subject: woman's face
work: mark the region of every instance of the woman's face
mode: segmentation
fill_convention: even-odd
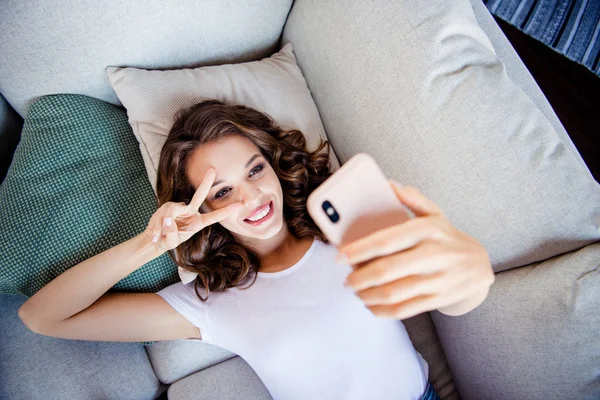
[[[193,151],[186,169],[187,176],[196,190],[210,167],[215,168],[216,176],[213,184],[203,204],[203,209],[208,212],[216,210],[241,200],[243,206],[239,212],[231,215],[219,223],[232,233],[251,238],[262,239],[271,238],[280,231],[284,223],[283,214],[283,197],[281,185],[275,172],[267,160],[262,155],[258,147],[250,140],[244,137],[236,135],[230,135],[215,141],[201,145]],[[249,221],[248,218],[259,219],[255,222]],[[265,211],[269,211],[267,215],[263,217]]]

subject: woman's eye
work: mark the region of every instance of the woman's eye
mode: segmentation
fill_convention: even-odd
[[[254,168],[251,171],[251,173],[255,171],[257,171],[254,173],[257,173],[263,170],[264,168],[264,164],[260,164],[258,165]]]
[[[250,171],[251,172],[250,176],[252,176],[260,172],[264,169],[264,164],[259,164]],[[217,199],[222,197],[228,192],[230,188],[226,188],[224,189],[223,189],[216,194],[215,194],[214,198]]]
[[[226,192],[226,190],[228,190],[228,188],[220,191],[215,195],[215,198],[219,198],[223,196]]]

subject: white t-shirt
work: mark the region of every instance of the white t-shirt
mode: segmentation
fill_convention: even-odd
[[[343,283],[348,274],[352,272],[351,266],[337,264],[334,260],[337,250],[332,246],[315,239],[310,248],[298,262],[286,270],[272,273],[259,272],[256,282],[248,289],[231,288],[224,292],[211,293],[207,302],[202,302],[196,295],[193,282],[186,284],[178,282],[157,292],[177,311],[199,328],[203,341],[228,350],[240,356],[253,368],[275,400],[338,399],[374,399],[385,400],[420,399],[428,383],[428,364],[415,349],[401,321],[374,316],[352,289],[345,287]],[[199,288],[202,297],[206,297],[206,292]]]

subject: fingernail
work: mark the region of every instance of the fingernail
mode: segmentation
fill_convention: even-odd
[[[155,243],[158,241],[158,236],[156,235],[155,234],[152,238],[152,242]]]
[[[166,226],[171,226],[172,224],[172,218],[170,217],[166,217],[164,220],[165,227]]]

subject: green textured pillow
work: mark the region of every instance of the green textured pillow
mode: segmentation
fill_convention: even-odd
[[[31,106],[25,119],[21,138],[6,178],[0,189],[0,241],[2,248],[0,255],[0,293],[21,293],[29,297],[63,272],[85,260],[133,237],[143,231],[157,207],[154,193],[149,182],[139,148],[124,110],[102,101],[82,95],[61,94],[42,97]],[[129,292],[155,292],[179,280],[176,266],[166,253],[137,270],[116,284],[110,291]]]

